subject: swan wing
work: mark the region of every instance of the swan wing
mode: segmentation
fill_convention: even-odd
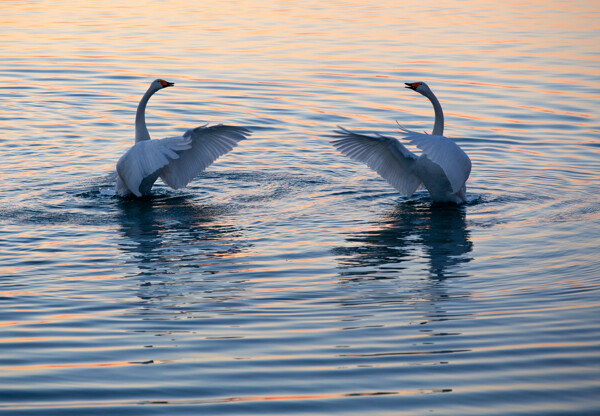
[[[160,140],[146,140],[138,142],[125,153],[117,162],[117,172],[122,181],[129,190],[138,197],[142,195],[140,188],[144,179],[151,176],[174,160],[179,159],[179,153],[191,147],[191,140],[184,137],[171,137]],[[121,183],[120,189],[124,188]]]
[[[166,184],[175,189],[183,187],[215,161],[219,157],[230,151],[237,145],[239,141],[243,140],[251,134],[247,129],[240,127],[221,125],[217,125],[208,127],[203,126],[191,129],[185,132],[182,138],[191,144],[188,148],[177,151],[179,157],[168,164],[163,170],[161,174],[161,178]]]
[[[441,167],[449,181],[453,192],[458,192],[467,180],[470,174],[471,168],[471,161],[467,154],[451,139],[447,137],[439,135],[432,135],[406,130],[402,131],[408,135],[404,138],[416,146],[432,161]]]
[[[382,177],[404,196],[409,196],[413,194],[422,182],[414,172],[414,163],[417,157],[402,145],[399,141],[394,138],[379,135],[374,137],[355,133],[340,127],[335,133],[336,140],[331,143],[342,153],[352,159],[365,163]]]

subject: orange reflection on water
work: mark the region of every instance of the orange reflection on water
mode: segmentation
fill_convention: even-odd
[[[20,366],[6,366],[0,367],[6,370],[17,371],[32,371],[54,369],[79,368],[113,367],[137,365],[156,364],[160,363],[153,360],[149,362],[128,362],[130,361],[114,362],[91,363],[51,364],[28,365]]]

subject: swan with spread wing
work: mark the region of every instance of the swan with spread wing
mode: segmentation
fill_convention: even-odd
[[[425,82],[406,83],[406,87],[420,93],[430,100],[434,108],[435,118],[432,134],[420,133],[404,129],[401,131],[406,135],[404,139],[414,145],[422,151],[420,157],[414,154],[395,138],[378,135],[368,136],[352,132],[341,127],[335,133],[333,145],[342,153],[352,159],[365,163],[380,175],[404,196],[410,196],[422,185],[427,189],[432,199],[437,202],[452,202],[458,204],[466,203],[466,183],[471,170],[471,161],[465,152],[451,139],[443,136],[444,118],[441,104]]]
[[[161,79],[156,79],[151,84],[139,103],[136,114],[135,129],[135,144],[118,160],[116,168],[117,172],[116,194],[120,196],[134,195],[139,197],[150,194],[153,184],[160,177],[164,183],[174,189],[182,188],[210,165],[219,157],[232,150],[241,141],[251,134],[246,128],[225,125],[201,126],[187,130],[182,136],[169,137],[157,140],[150,140],[150,136],[145,123],[145,110],[150,97],[156,92],[164,88],[170,87],[175,84]]]

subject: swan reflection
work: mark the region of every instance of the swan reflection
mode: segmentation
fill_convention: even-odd
[[[223,219],[229,208],[223,205],[200,205],[185,197],[152,196],[151,198],[135,198],[118,200],[122,237],[120,248],[125,258],[124,268],[129,271],[126,276],[136,283],[138,301],[131,304],[129,314],[149,323],[143,331],[158,337],[167,336],[172,340],[184,338],[193,332],[186,328],[178,327],[177,336],[171,328],[157,323],[192,318],[207,319],[237,306],[244,296],[245,288],[238,279],[232,278],[231,270],[243,265],[242,253],[248,245],[241,230],[229,224]]]
[[[219,220],[228,208],[211,205],[198,205],[184,197],[152,197],[148,198],[119,200],[121,232],[125,239],[119,248],[131,257],[126,263],[135,263],[141,274],[172,274],[183,269],[206,267],[213,263],[215,258],[221,259],[233,256],[244,247],[240,230]]]
[[[378,278],[394,276],[407,267],[408,263],[416,259],[426,259],[430,277],[441,279],[455,276],[461,263],[469,262],[472,258],[467,254],[473,249],[465,219],[465,208],[451,204],[423,204],[413,201],[398,204],[383,218],[379,221],[374,229],[357,233],[346,238],[350,246],[335,248],[334,254],[341,256],[339,260],[343,276],[347,278],[368,276]]]

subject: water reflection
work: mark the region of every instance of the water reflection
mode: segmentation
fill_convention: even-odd
[[[126,256],[125,265],[134,267],[131,277],[137,280],[139,286],[137,295],[141,302],[131,312],[141,316],[143,321],[176,320],[183,316],[191,317],[206,310],[206,305],[211,305],[212,311],[236,307],[245,289],[241,281],[231,278],[231,272],[237,270],[244,263],[243,252],[249,245],[245,240],[242,230],[227,223],[224,218],[230,207],[215,205],[199,204],[184,196],[153,196],[149,198],[124,199],[119,201],[121,230],[124,240],[119,247]],[[164,335],[165,331],[152,327],[158,336]]]
[[[378,278],[389,277],[390,272],[396,275],[405,268],[403,263],[416,258],[424,258],[428,261],[430,277],[440,279],[457,276],[457,266],[472,259],[468,254],[472,249],[473,244],[470,239],[465,219],[465,207],[448,204],[432,204],[411,201],[397,204],[377,225],[375,229],[351,235],[345,240],[353,245],[334,249],[334,254],[342,256],[339,260],[342,275],[347,278],[362,277],[366,276]]]
[[[231,225],[222,222],[221,218],[228,208],[211,205],[199,205],[184,196],[170,197],[155,196],[148,198],[124,199],[117,202],[121,212],[118,214],[122,235],[127,239],[118,247],[124,252],[133,256],[132,263],[136,264],[142,274],[146,273],[171,274],[175,271],[187,267],[197,268],[210,263],[210,259],[232,257],[244,247],[241,231]]]

